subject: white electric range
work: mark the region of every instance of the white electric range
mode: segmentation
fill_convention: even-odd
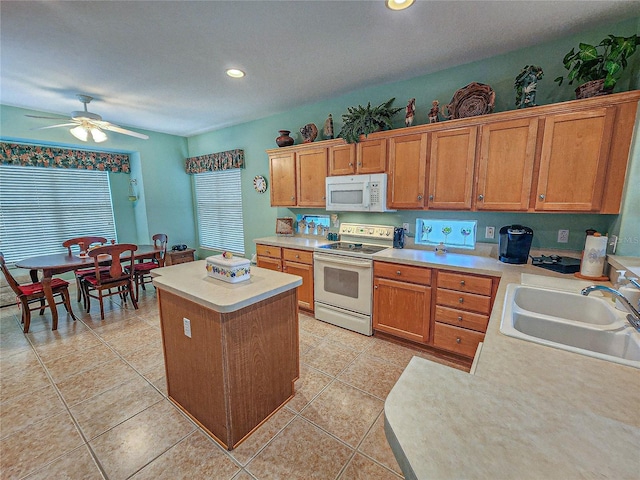
[[[340,235],[341,241],[319,247],[314,250],[314,301],[315,318],[365,335],[372,335],[372,310],[373,254],[392,247],[394,227],[375,225],[343,223],[340,227]]]

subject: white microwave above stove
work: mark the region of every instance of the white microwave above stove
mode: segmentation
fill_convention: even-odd
[[[326,211],[333,211],[382,212],[387,212],[395,210],[388,210],[386,206],[387,194],[387,174],[372,174],[368,175],[336,176],[326,178]]]

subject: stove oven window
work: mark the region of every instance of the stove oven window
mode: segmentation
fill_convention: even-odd
[[[358,287],[359,275],[357,271],[352,271],[344,269],[325,266],[323,270],[324,272],[324,290],[327,292],[352,298],[358,298]]]

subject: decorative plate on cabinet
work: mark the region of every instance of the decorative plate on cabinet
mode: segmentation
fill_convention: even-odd
[[[261,175],[256,175],[253,180],[253,184],[255,189],[258,193],[263,193],[266,191],[267,187],[267,182],[265,178]]]

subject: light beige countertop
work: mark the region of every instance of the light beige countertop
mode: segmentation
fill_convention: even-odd
[[[326,240],[324,237],[318,236],[272,236],[270,237],[256,238],[253,243],[257,243],[288,248],[292,248],[304,250],[313,250],[317,247],[335,242]]]
[[[385,402],[385,417],[387,437],[407,479],[456,478],[532,478],[559,479],[584,478],[639,479],[640,469],[640,370],[630,367],[505,336],[499,330],[506,288],[509,283],[520,283],[523,272],[544,277],[574,278],[529,265],[512,266],[490,259],[460,259],[449,254],[446,260],[408,251],[383,252],[374,258],[502,276],[485,338],[472,375],[415,357],[400,378]]]
[[[303,283],[301,277],[258,267],[251,266],[250,280],[234,283],[230,283],[209,277],[205,268],[206,260],[201,260],[156,269],[152,270],[153,282],[155,286],[181,296],[210,309],[223,313],[232,312],[297,287]]]
[[[631,274],[626,276],[629,277],[636,276],[640,279],[640,257],[630,257],[614,255],[607,255],[607,262],[613,267],[617,270],[628,270]]]

